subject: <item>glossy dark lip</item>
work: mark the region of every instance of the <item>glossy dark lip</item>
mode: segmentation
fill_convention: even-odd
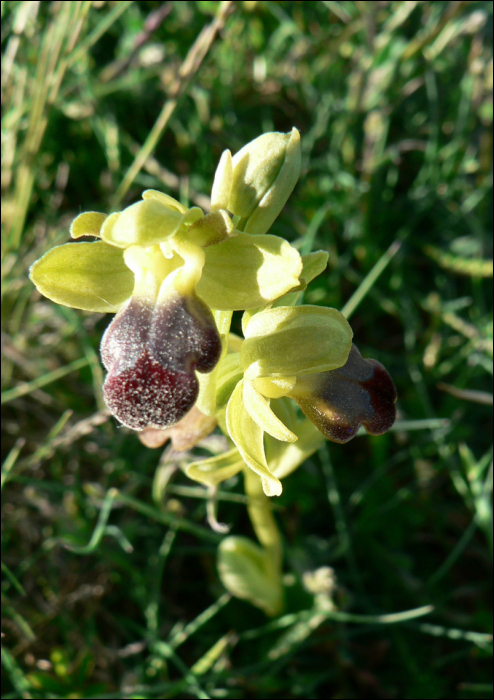
[[[296,392],[292,396],[303,412],[328,440],[343,444],[354,438],[362,424],[370,435],[381,435],[391,428],[396,418],[396,408],[397,392],[391,377],[383,365],[376,360],[363,358],[355,345],[352,346],[347,362],[339,369],[309,376],[305,381],[307,390]]]

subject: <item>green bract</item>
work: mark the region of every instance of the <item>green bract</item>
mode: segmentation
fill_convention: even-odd
[[[268,615],[272,616],[280,613],[283,603],[283,588],[280,576],[272,566],[272,555],[270,551],[260,547],[245,537],[231,536],[221,542],[218,552],[218,572],[224,586],[235,596],[248,601],[260,608]]]

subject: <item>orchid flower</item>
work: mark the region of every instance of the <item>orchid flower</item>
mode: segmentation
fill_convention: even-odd
[[[232,311],[259,307],[298,287],[302,264],[300,254],[283,239],[265,233],[268,227],[264,210],[267,205],[270,217],[282,207],[291,192],[300,172],[300,148],[298,131],[290,135],[273,133],[260,136],[263,151],[272,155],[259,164],[259,139],[241,150],[235,165],[229,160],[229,168],[220,164],[213,187],[213,212],[205,216],[197,206],[189,209],[168,195],[152,190],[143,192],[143,200],[109,216],[95,212],[83,213],[75,219],[70,230],[73,239],[93,235],[98,241],[66,244],[52,249],[32,266],[30,276],[42,294],[58,303],[89,311],[118,312],[103,337],[101,348],[102,361],[108,372],[103,388],[104,397],[109,409],[122,424],[133,429],[162,428],[175,424],[194,406],[199,390],[198,373],[211,373],[222,353],[221,327],[229,325]],[[251,233],[242,232],[244,218]],[[257,215],[258,224],[252,224],[252,217]],[[234,215],[235,226],[226,206]]]

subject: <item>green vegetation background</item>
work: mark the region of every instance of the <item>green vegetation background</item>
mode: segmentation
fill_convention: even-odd
[[[3,553],[2,576],[2,695],[6,698],[189,698],[491,698],[492,430],[492,2],[2,2],[2,341]],[[224,148],[234,151],[263,132],[294,127],[302,133],[303,165],[301,180],[272,230],[302,248],[329,250],[329,269],[309,287],[304,301],[342,308],[353,297],[352,325],[361,351],[384,362],[397,384],[402,428],[379,438],[358,437],[346,446],[329,444],[288,479],[274,509],[284,537],[287,607],[280,622],[269,621],[260,611],[225,594],[214,566],[218,535],[207,527],[205,491],[172,469],[169,452],[144,448],[132,432],[118,427],[103,411],[98,345],[109,318],[57,306],[39,295],[27,277],[30,264],[50,247],[67,241],[70,221],[82,210],[108,211],[138,199],[144,188],[156,188],[206,208],[215,167]],[[317,617],[317,601],[302,587],[302,574],[331,565],[339,585],[333,597],[337,615]],[[232,533],[252,536],[238,478],[222,485],[218,519],[232,525]],[[435,606],[429,616],[408,620],[388,616],[428,605]]]

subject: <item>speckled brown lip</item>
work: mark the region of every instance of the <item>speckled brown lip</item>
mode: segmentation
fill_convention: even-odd
[[[104,334],[101,345],[102,360],[108,372],[103,388],[105,401],[114,416],[126,426],[138,430],[148,427],[164,428],[178,422],[193,406],[198,394],[198,381],[194,371],[210,372],[218,362],[221,352],[221,341],[212,315],[208,307],[196,297],[183,297],[175,294],[164,303],[153,306],[135,297],[116,316]]]

